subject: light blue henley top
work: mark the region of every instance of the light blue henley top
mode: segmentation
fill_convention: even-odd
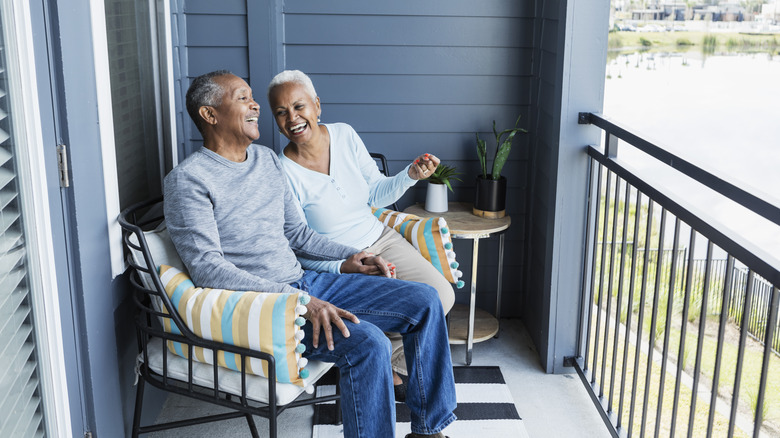
[[[328,175],[303,167],[280,152],[279,157],[286,174],[293,195],[298,201],[300,214],[312,229],[338,243],[357,248],[366,248],[372,245],[380,236],[385,226],[371,213],[371,207],[384,207],[398,200],[417,181],[408,176],[409,165],[393,177],[387,177],[381,174],[359,136],[350,125],[343,123],[325,124],[330,136],[330,167]],[[305,269],[332,272],[340,272],[341,261],[317,261],[298,258]]]

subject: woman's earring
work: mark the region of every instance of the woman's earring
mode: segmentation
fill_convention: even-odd
[[[321,120],[319,116],[318,117],[317,121],[318,123],[321,122]]]

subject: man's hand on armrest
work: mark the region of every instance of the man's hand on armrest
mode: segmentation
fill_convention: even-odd
[[[315,349],[319,346],[320,331],[324,332],[328,348],[331,352],[334,348],[332,329],[333,324],[337,327],[345,338],[350,336],[349,331],[343,321],[343,319],[347,319],[355,323],[360,323],[359,319],[353,314],[345,310],[339,308],[327,302],[312,296],[310,301],[307,305],[307,312],[303,316],[312,323],[313,329],[312,343]]]
[[[380,256],[375,256],[364,251],[352,255],[341,264],[341,273],[359,273],[369,275],[375,275],[384,276],[390,278],[395,278],[395,266],[391,263],[389,263]]]

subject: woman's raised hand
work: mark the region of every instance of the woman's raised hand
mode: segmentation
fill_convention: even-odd
[[[425,153],[416,158],[410,167],[408,173],[410,178],[417,180],[425,179],[431,176],[436,169],[440,162],[438,158],[431,154]]]

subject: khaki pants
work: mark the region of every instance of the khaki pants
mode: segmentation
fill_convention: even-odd
[[[452,286],[434,266],[421,256],[419,252],[396,231],[386,226],[383,232],[377,241],[364,251],[381,256],[390,263],[395,265],[397,279],[412,281],[428,284],[436,289],[442,304],[445,315],[449,312],[455,302],[455,294]],[[401,335],[397,333],[386,333],[392,344],[392,357],[391,361],[394,372],[404,375],[408,375],[406,365]]]

